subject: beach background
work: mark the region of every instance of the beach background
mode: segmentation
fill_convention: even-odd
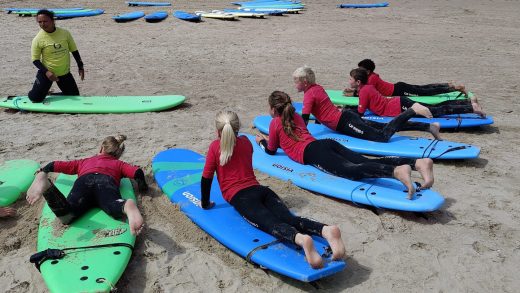
[[[1,136],[0,161],[25,158],[45,164],[50,161],[82,158],[96,154],[103,137],[120,133],[128,136],[126,152],[121,159],[144,167],[151,189],[149,193],[137,198],[147,227],[138,238],[133,256],[124,274],[116,286],[120,292],[298,292],[306,291],[343,292],[518,292],[520,255],[519,120],[520,33],[519,2],[506,0],[444,1],[412,0],[392,1],[387,8],[365,9],[337,9],[340,1],[306,0],[307,10],[299,14],[263,19],[242,19],[233,22],[208,19],[200,23],[183,22],[171,16],[172,10],[208,10],[234,7],[225,0],[173,1],[173,6],[166,8],[129,8],[124,1],[3,1],[0,7],[84,7],[105,9],[105,15],[57,21],[57,26],[68,29],[73,35],[85,64],[85,80],[80,82],[74,60],[71,66],[82,95],[149,95],[178,94],[187,96],[186,102],[176,109],[155,113],[108,115],[80,115],[33,113],[0,110]],[[214,117],[218,110],[231,109],[240,115],[243,131],[252,133],[251,122],[255,116],[268,113],[267,97],[274,90],[287,91],[295,101],[302,101],[302,94],[295,91],[291,75],[297,67],[308,65],[315,70],[318,83],[329,89],[342,89],[347,85],[348,73],[363,58],[373,59],[382,78],[394,82],[402,81],[415,84],[452,81],[461,82],[479,97],[485,111],[494,117],[495,125],[465,131],[441,133],[445,139],[481,146],[480,158],[467,161],[435,162],[435,190],[446,196],[446,203],[440,210],[422,215],[384,210],[374,211],[312,193],[258,172],[258,180],[279,194],[295,213],[340,226],[347,249],[347,269],[311,285],[256,268],[203,232],[169,202],[153,181],[150,161],[156,153],[171,147],[188,148],[203,154],[215,136]],[[40,274],[28,260],[35,251],[38,223],[43,201],[29,207],[23,198],[13,205],[19,210],[16,218],[0,219],[0,292],[48,292]],[[34,18],[2,13],[0,17],[0,96],[28,94],[37,72],[30,59],[30,45],[39,28]],[[127,23],[115,23],[110,16],[135,10],[151,11],[166,10],[171,14],[164,22],[149,24],[142,19]],[[406,133],[426,137],[425,133]]]

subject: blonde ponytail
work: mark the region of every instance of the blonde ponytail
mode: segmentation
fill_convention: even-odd
[[[236,142],[236,136],[239,130],[240,126],[240,122],[237,114],[231,111],[222,111],[217,113],[215,122],[217,130],[220,134],[220,165],[223,166],[231,159]]]

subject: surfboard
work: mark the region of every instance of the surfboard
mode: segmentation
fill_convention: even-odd
[[[343,270],[346,265],[344,261],[332,261],[329,253],[325,252],[328,245],[325,240],[320,237],[313,237],[318,252],[324,256],[325,264],[322,269],[312,269],[305,260],[303,250],[299,249],[292,244],[277,241],[273,236],[261,231],[250,224],[228,203],[223,199],[216,177],[213,181],[210,200],[215,202],[215,206],[208,210],[203,210],[200,206],[200,182],[205,160],[203,156],[190,150],[182,149],[168,149],[157,154],[152,161],[152,167],[156,181],[170,201],[180,206],[180,210],[202,229],[222,244],[237,254],[262,267],[297,280],[309,282],[331,275]]]
[[[129,5],[127,6],[171,6],[171,3],[167,2],[143,2],[129,1],[131,2],[125,2]]]
[[[173,16],[179,19],[187,21],[196,22],[200,21],[201,20],[201,16],[183,11],[175,11],[173,14]]]
[[[163,96],[49,96],[41,103],[32,103],[27,96],[23,96],[9,97],[0,99],[0,107],[3,107],[25,111],[63,113],[94,113],[98,114],[111,113],[134,113],[166,110],[182,104],[185,100],[185,96],[175,95],[167,95]]]
[[[362,204],[382,208],[405,211],[420,212],[428,212],[437,210],[443,205],[444,199],[441,195],[431,189],[423,190],[416,192],[411,200],[407,199],[406,187],[396,179],[387,178],[367,179],[355,181],[331,175],[324,172],[312,166],[300,164],[292,160],[279,148],[274,156],[268,155],[258,145],[255,140],[255,136],[247,134],[246,135],[253,145],[254,149],[253,158],[253,166],[260,171],[285,181],[289,180],[295,185],[305,189],[332,197],[353,202],[357,204]]]
[[[42,251],[50,248],[59,249],[100,245],[123,244],[110,247],[96,247],[88,249],[73,250],[65,251],[66,255],[62,259],[48,260],[42,263],[40,268],[42,276],[50,292],[110,292],[113,288],[123,273],[130,259],[135,241],[135,237],[131,234],[129,226],[126,220],[116,220],[98,208],[94,208],[67,226],[61,224],[49,207],[45,203],[41,215],[38,233],[37,250]],[[56,187],[65,195],[69,193],[77,176],[60,174],[55,183]],[[120,190],[124,199],[135,199],[133,188],[129,179],[125,178],[121,180]]]
[[[296,10],[291,9],[287,9],[267,8],[253,8],[239,7],[239,10],[250,12],[265,13],[269,14],[270,15],[277,15],[277,16],[285,14],[293,13],[297,13],[302,10],[298,9],[294,9]]]
[[[36,12],[45,8],[4,8],[3,10],[7,12],[8,14],[12,12],[19,11],[34,11]],[[85,8],[81,7],[73,7],[71,8],[46,8],[47,10],[55,12],[63,11],[78,10],[82,10]]]
[[[336,7],[340,8],[378,8],[390,6],[388,2],[380,2],[382,3],[364,4],[341,4]]]
[[[195,14],[205,18],[211,18],[225,20],[236,20],[239,18],[238,17],[230,13],[221,12],[217,13],[215,12],[195,11]]]
[[[249,3],[245,3],[240,5],[241,7],[254,8],[258,7],[269,8],[276,8],[295,9],[303,9],[306,7],[300,3],[296,3],[278,2],[251,2]]]
[[[236,13],[243,12],[247,12],[261,14],[266,15],[277,16],[282,15],[287,12],[285,12],[281,10],[280,11],[271,9],[264,10],[260,8],[261,9],[249,9],[246,8],[242,9],[225,9],[222,11],[231,13],[236,12]]]
[[[40,166],[36,161],[30,160],[9,160],[0,165],[0,207],[5,207],[15,202],[19,198],[21,194],[27,191],[35,177],[35,172]]]
[[[145,21],[150,22],[159,22],[167,18],[168,14],[166,11],[158,11],[147,15],[144,17]]]
[[[123,22],[132,21],[140,18],[145,16],[145,13],[142,11],[133,11],[135,12],[131,12],[118,15],[111,17],[117,22]]]
[[[65,13],[56,14],[55,17],[55,18],[60,19],[70,18],[81,17],[88,17],[93,16],[100,15],[104,13],[104,10],[100,9],[92,9],[94,10],[82,11],[72,11]]]
[[[226,9],[222,10],[214,10],[211,12],[219,12],[219,11],[223,13],[230,13],[238,17],[253,18],[264,18],[266,14],[264,13],[259,13],[255,12],[247,11],[236,9]]]
[[[472,145],[442,140],[442,141],[431,139],[416,137],[393,135],[389,142],[378,142],[360,139],[342,134],[332,130],[321,124],[309,123],[307,127],[310,133],[317,139],[333,139],[352,150],[362,154],[381,156],[395,156],[413,158],[452,159],[469,159],[478,158],[481,149]],[[253,122],[255,127],[260,131],[267,134],[269,131],[269,125],[272,119],[270,116],[257,116]]]
[[[438,104],[445,101],[456,100],[463,100],[468,99],[461,93],[457,91],[453,92],[431,96],[411,96],[407,97],[414,101],[433,105]],[[347,97],[343,95],[343,91],[339,90],[326,90],[327,94],[333,103],[337,105],[350,106],[358,106],[359,102],[359,97]],[[470,98],[473,97],[473,93],[469,92],[468,95]]]
[[[417,117],[412,118],[408,121],[418,122],[429,123],[439,122],[441,128],[454,128],[456,129],[461,128],[465,128],[489,125],[494,123],[493,117],[491,116],[482,117],[477,114],[471,113],[466,114],[460,114],[446,115],[438,117],[431,118]],[[365,119],[381,123],[388,123],[396,117],[388,117],[378,116],[367,110],[363,117]],[[296,112],[301,114],[302,109],[303,105],[302,102],[293,102]],[[311,119],[315,119],[315,117],[311,115]]]

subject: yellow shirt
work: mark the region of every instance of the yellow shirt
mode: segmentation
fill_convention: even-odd
[[[51,33],[47,33],[42,28],[32,41],[31,51],[32,61],[41,60],[42,63],[46,68],[57,76],[62,76],[70,72],[70,52],[78,51],[76,45],[71,35],[67,30],[56,27],[55,31]]]

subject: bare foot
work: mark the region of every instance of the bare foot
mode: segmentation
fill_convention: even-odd
[[[414,193],[415,193],[415,187],[411,179],[411,167],[408,165],[400,165],[402,166],[397,166],[394,170],[394,177],[400,181],[407,189],[407,198],[410,199],[412,198]]]
[[[472,102],[473,112],[481,116],[482,117],[486,117],[486,115],[484,111],[483,111],[481,106],[479,106],[481,105],[475,102]]]
[[[333,256],[332,254],[332,259],[334,260],[338,260],[343,258],[345,254],[345,247],[343,241],[341,237],[341,233],[338,227],[336,226],[324,226],[322,230],[322,235],[328,242],[332,250]]]
[[[429,188],[433,185],[434,181],[433,164],[433,160],[429,158],[425,158],[421,159],[417,159],[416,162],[415,166],[416,170],[420,173],[424,181],[422,188],[426,188],[425,189]]]
[[[458,84],[460,85],[452,85],[451,88],[452,88],[456,91],[458,91],[464,94],[465,97],[468,97],[468,94],[466,90],[464,85],[462,84]]]
[[[50,188],[50,182],[49,184],[47,173],[43,172],[39,172],[32,183],[26,194],[26,198],[27,202],[31,205],[38,201],[42,196],[44,192]]]
[[[411,108],[415,111],[417,115],[423,116],[427,118],[432,118],[433,116],[430,110],[426,107],[418,103],[414,103]]]
[[[322,268],[323,266],[323,261],[320,255],[316,250],[312,239],[309,235],[298,233],[295,238],[295,241],[297,245],[301,246],[304,250],[306,259],[309,264],[310,264],[312,268],[317,269]]]
[[[0,218],[8,217],[12,217],[16,215],[16,210],[14,208],[8,207],[0,207]]]
[[[435,123],[430,123],[430,127],[429,130],[431,134],[432,134],[434,138],[438,140],[442,140],[442,138],[440,136],[440,124],[437,122],[433,122]]]
[[[134,235],[138,235],[141,231],[143,227],[144,221],[135,202],[131,199],[128,199],[125,204],[124,207],[124,211],[128,218],[128,220],[131,232]]]

